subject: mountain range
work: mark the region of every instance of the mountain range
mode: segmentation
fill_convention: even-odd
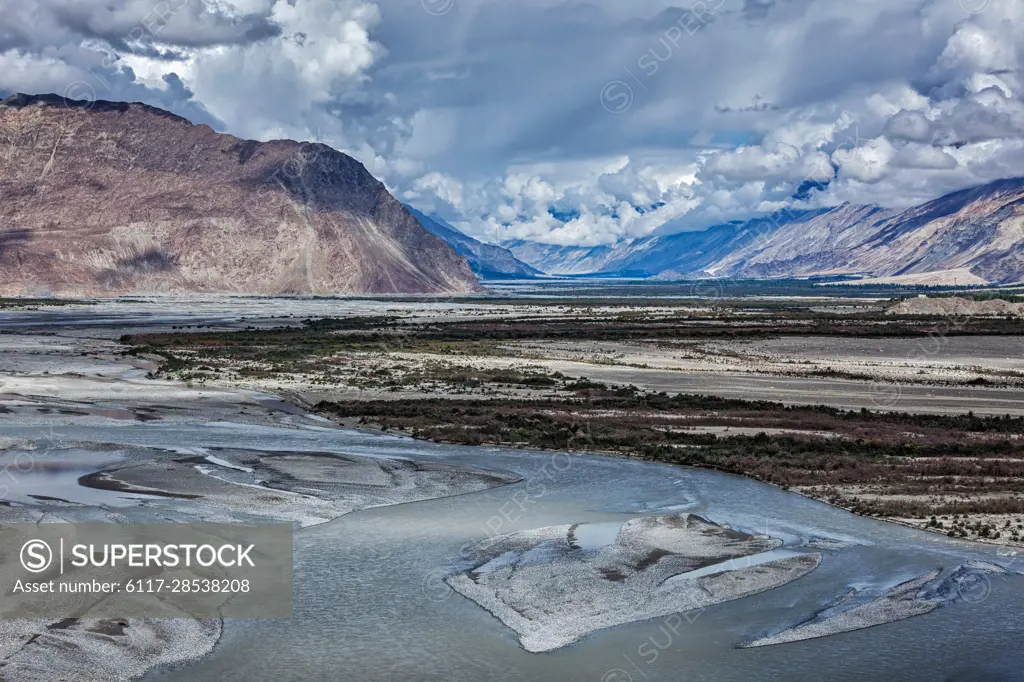
[[[466,235],[437,215],[427,215],[407,205],[409,211],[428,232],[446,241],[458,255],[466,259],[474,273],[482,279],[494,280],[509,279],[523,279],[543,276],[543,272],[517,259],[508,249],[484,243]]]
[[[924,284],[1010,284],[1024,281],[1024,178],[1010,178],[959,191],[905,210],[893,210],[877,206],[844,204],[837,207],[808,210],[786,210],[748,220],[717,225],[704,230],[635,239],[612,246],[582,247],[551,245],[519,240],[503,243],[519,259],[550,275],[593,275],[666,279],[703,278],[752,278],[849,277]]]
[[[0,102],[0,295],[38,294],[83,295],[210,292],[270,294],[467,293],[481,288],[469,265],[443,240],[431,234],[358,161],[325,145],[281,140],[262,142],[239,139],[140,103],[70,101],[54,95],[14,95]]]
[[[268,294],[465,293],[481,290],[477,279],[511,279],[566,275],[670,279],[834,277],[921,284],[1010,284],[1024,281],[1024,178],[1010,178],[953,193],[904,211],[851,203],[829,208],[790,210],[702,229],[589,247],[555,245],[519,240],[493,246],[469,237],[440,218],[403,205],[356,160],[323,144],[242,140],[140,103],[70,101],[54,95],[14,95],[0,102],[0,295],[32,294],[91,295],[207,292]]]
[[[602,272],[611,260],[616,252],[614,247],[606,245],[587,247],[567,246],[548,244],[527,240],[510,240],[501,243],[516,257],[548,275],[578,275]]]

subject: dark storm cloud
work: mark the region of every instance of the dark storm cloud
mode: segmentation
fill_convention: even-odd
[[[114,3],[104,0],[35,0],[35,14],[48,11],[57,27],[80,37],[106,40],[119,49],[131,49],[140,44],[146,44],[155,39],[182,47],[201,47],[252,42],[278,35],[279,28],[270,23],[265,16],[249,14],[227,13],[221,8],[201,0],[126,0]]]

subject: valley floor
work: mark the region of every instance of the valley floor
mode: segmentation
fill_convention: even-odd
[[[1019,321],[962,318],[953,329],[939,319],[893,319],[867,307],[859,314],[813,301],[701,308],[691,301],[678,305],[598,302],[555,306],[530,301],[495,303],[484,301],[370,315],[342,315],[277,329],[265,323],[234,332],[193,329],[123,338],[137,359],[161,364],[157,375],[199,385],[243,388],[282,395],[345,424],[395,429],[430,440],[597,451],[718,469],[757,478],[860,513],[961,537],[1003,543],[1020,543],[1024,534],[1024,362],[1019,353],[1024,328]]]
[[[227,521],[272,520],[312,526],[357,509],[477,491],[508,483],[511,478],[471,467],[431,468],[345,455],[331,471],[309,444],[270,444],[262,434],[286,426],[293,440],[315,439],[328,423],[394,431],[436,441],[598,452],[724,471],[758,479],[859,513],[967,539],[1019,545],[1024,535],[1024,434],[1019,323],[1003,320],[968,321],[919,354],[942,320],[887,320],[869,307],[857,317],[813,311],[821,302],[722,309],[684,303],[501,301],[295,300],[225,297],[205,299],[124,299],[52,306],[6,304],[0,322],[0,462],[45,462],[45,466],[22,471],[0,515],[4,522],[96,521],[113,522],[200,518]],[[0,633],[5,680],[49,679],[101,659],[104,679],[129,678],[158,663],[179,663],[207,653],[221,635],[216,621],[182,633],[133,619],[117,625],[125,638],[104,635],[112,625],[83,618],[63,627],[27,620]],[[180,445],[200,425],[224,443],[213,450]],[[246,425],[259,445],[235,445],[241,433],[231,425]],[[142,637],[154,646],[141,658],[133,643]],[[132,441],[130,425],[145,426],[146,439]],[[366,481],[386,482],[367,494]]]

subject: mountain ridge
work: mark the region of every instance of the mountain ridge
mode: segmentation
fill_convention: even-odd
[[[239,139],[142,103],[69,101],[57,95],[16,95],[0,102],[0,242],[0,296],[29,292],[65,295],[113,295],[131,293],[372,294],[385,293],[469,293],[480,288],[468,265],[442,240],[427,232],[396,198],[356,160],[323,144],[278,140],[263,142]]]
[[[981,283],[1012,284],[1024,281],[1024,177],[1002,179],[949,194],[904,210],[853,204],[810,210],[789,209],[743,221],[714,225],[706,230],[645,237],[606,247],[567,247],[520,241],[504,243],[519,258],[553,275],[582,275],[697,278],[717,277],[759,279],[833,276],[879,278],[934,276],[937,283],[966,274]],[[596,248],[602,249],[600,260],[585,256]]]
[[[479,241],[465,234],[436,215],[427,215],[407,204],[408,210],[428,232],[446,241],[456,253],[466,259],[472,271],[483,279],[528,279],[545,276],[541,271],[517,259],[508,249]]]
[[[508,240],[500,243],[518,259],[545,273],[552,275],[568,275],[587,274],[600,270],[614,253],[614,247],[610,246],[583,247],[548,244],[526,240]]]

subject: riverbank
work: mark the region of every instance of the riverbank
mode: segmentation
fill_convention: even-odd
[[[485,404],[467,400],[370,401],[320,402],[314,411],[347,426],[369,426],[434,442],[610,453],[652,461],[711,469],[753,478],[856,513],[958,538],[1024,546],[1024,419],[853,412],[817,407],[792,407],[766,402],[726,400],[704,396],[664,396],[604,387],[581,390],[574,399],[493,400]]]
[[[1017,500],[1019,421],[956,415],[846,414],[820,408],[734,402],[702,397],[664,398],[677,403],[659,407],[657,393],[605,385],[584,376],[590,366],[617,372],[656,372],[679,385],[678,371],[587,364],[576,374],[552,372],[528,358],[512,359],[513,367],[493,365],[466,368],[443,360],[448,354],[493,352],[495,344],[474,338],[481,333],[509,334],[495,306],[427,313],[412,304],[401,314],[427,317],[425,335],[438,320],[490,315],[494,330],[469,329],[469,339],[444,340],[464,332],[447,326],[441,340],[406,336],[372,313],[386,304],[358,301],[359,320],[300,323],[306,309],[333,314],[349,303],[243,300],[177,306],[150,301],[144,315],[104,303],[89,308],[18,312],[13,334],[0,335],[0,418],[8,464],[29,453],[40,475],[20,477],[19,499],[2,508],[8,520],[136,522],[180,517],[245,521],[276,516],[333,532],[349,525],[324,523],[347,511],[420,499],[428,515],[416,531],[433,538],[459,521],[429,501],[438,495],[477,490],[451,506],[492,499],[466,516],[477,524],[509,503],[498,482],[468,473],[478,485],[466,487],[434,468],[380,465],[400,451],[416,460],[426,441],[478,444],[494,443],[575,452],[608,451],[638,459],[729,471],[827,501],[831,491],[875,508],[908,509],[915,505],[1000,504]],[[412,586],[412,605],[421,610],[423,573],[445,566],[433,555],[398,577],[389,570],[405,561],[411,519],[402,517],[401,531],[370,525],[363,572],[383,564],[373,580],[361,574],[342,602],[374,585],[389,596],[400,578]],[[643,480],[617,503],[631,514],[650,514],[666,505],[696,504],[701,494],[685,487],[707,473],[678,469],[678,480],[660,490],[662,468],[650,477],[625,465],[624,472]],[[578,522],[623,487],[624,476],[614,476],[602,487],[581,492],[579,506],[524,520],[526,528]],[[27,653],[52,670],[69,640],[49,623],[35,623]],[[422,442],[400,445],[386,437],[368,445],[325,424],[321,415],[334,416],[339,423],[417,436]],[[206,679],[222,679],[225,668],[254,679],[246,664],[254,645],[244,636],[231,643],[240,665],[208,670]],[[124,635],[93,631],[84,621],[67,628],[92,641],[108,638],[130,645],[145,626],[129,624]],[[958,539],[978,539],[982,533],[952,508],[937,518]],[[719,518],[730,519],[753,483],[735,478],[726,503],[717,502]],[[505,452],[490,458],[485,447],[460,452],[460,471],[470,471],[479,459],[500,470]],[[163,347],[127,346],[117,340],[126,331],[166,334]],[[343,405],[346,392],[367,413],[341,417],[322,407],[313,415],[308,408],[320,401]],[[322,647],[321,593],[301,639]],[[951,475],[963,477],[953,496],[940,500],[926,489]],[[383,479],[400,481],[397,490],[375,490],[352,506],[352,495]],[[396,533],[387,555],[378,554],[378,536]],[[927,468],[946,461],[964,469],[947,475]],[[1012,396],[1013,389],[978,388],[978,395]],[[587,466],[582,460],[562,484],[569,487]],[[110,483],[93,489],[78,484],[81,476]],[[864,521],[836,512],[833,526]],[[333,588],[357,573],[330,573]],[[510,332],[528,334],[530,325],[520,317]],[[302,396],[299,409],[273,397]],[[99,679],[111,679],[103,667],[85,665]],[[248,315],[269,306],[277,319]],[[277,631],[268,642],[276,646],[291,635]],[[903,563],[907,554],[896,541],[892,553]],[[943,552],[972,552],[951,541]],[[602,312],[589,308],[598,335]],[[393,601],[375,605],[377,612],[392,613]],[[419,365],[403,359],[406,354],[429,358]],[[404,410],[423,422],[400,423]],[[780,519],[791,512],[781,503],[774,511]],[[830,386],[847,386],[840,379],[819,379]],[[152,665],[163,658],[141,648]],[[303,660],[319,661],[314,652],[303,650]],[[553,319],[538,314],[537,330]],[[914,517],[909,524],[927,524],[931,519]],[[293,668],[284,666],[278,677],[288,678]],[[1006,369],[989,362],[990,374]],[[504,656],[507,640],[494,649]]]
[[[320,525],[356,510],[474,492],[516,482],[518,478],[473,467],[421,466],[406,459],[386,456],[363,457],[309,446],[328,427],[323,420],[271,396],[230,388],[188,386],[147,376],[157,365],[126,355],[114,340],[66,324],[0,336],[0,474],[4,478],[0,523],[174,523],[203,521],[227,523],[291,523],[300,528]],[[192,664],[210,653],[222,634],[222,620],[153,620],[129,618],[91,618],[85,613],[63,619],[9,621],[0,630],[0,677],[7,682],[40,682],[66,678],[80,682],[127,682],[152,669]],[[199,430],[208,434],[205,442],[189,445],[188,440]],[[293,438],[274,446],[282,431]]]

